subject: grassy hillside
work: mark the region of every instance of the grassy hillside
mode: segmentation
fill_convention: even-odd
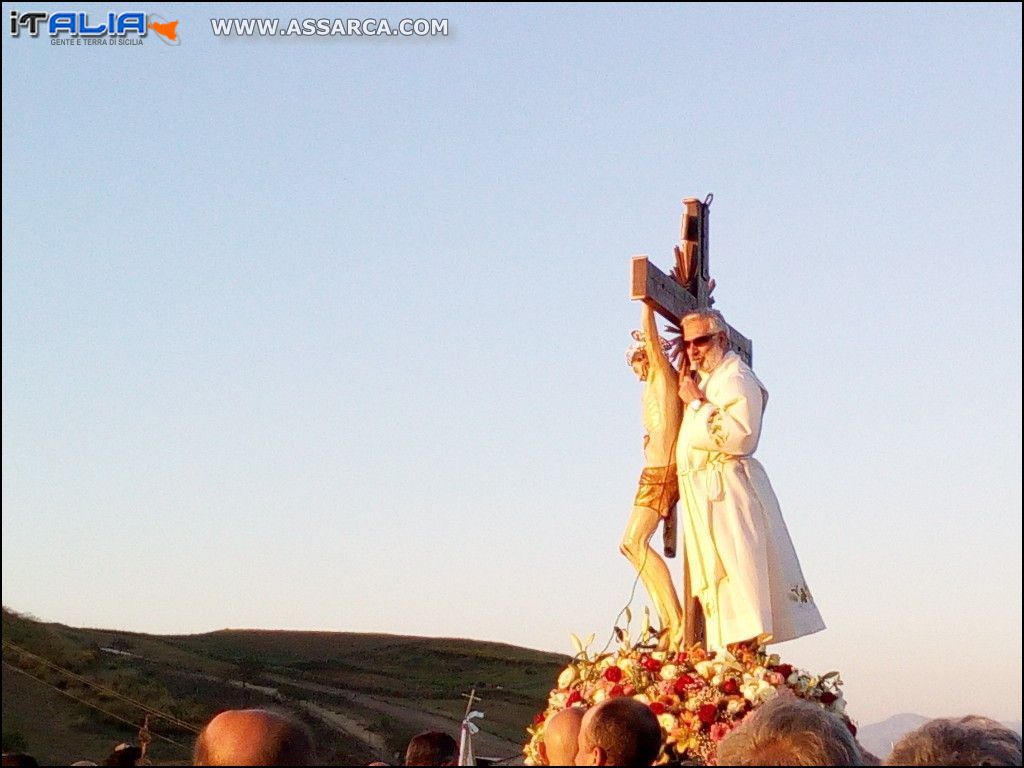
[[[475,687],[482,701],[474,706],[486,712],[481,739],[493,753],[509,756],[523,740],[525,728],[544,700],[565,657],[498,643],[371,634],[237,630],[182,636],[157,636],[41,623],[3,609],[4,669],[3,719],[5,748],[17,745],[51,762],[101,758],[118,740],[136,741],[133,730],[116,718],[139,724],[144,714],[140,704],[180,722],[152,718],[150,729],[187,747],[183,749],[154,738],[150,753],[156,763],[184,763],[195,734],[185,726],[198,727],[221,708],[280,705],[301,715],[312,727],[325,762],[357,763],[379,758],[392,759],[416,731],[439,727],[454,733],[466,703],[461,694]],[[107,711],[109,716],[60,694],[61,690]],[[40,680],[15,672],[16,667]]]

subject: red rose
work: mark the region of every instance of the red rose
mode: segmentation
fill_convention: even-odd
[[[570,694],[566,702],[566,708],[570,707],[579,702],[583,701],[583,697],[578,690],[573,690]]]
[[[845,721],[846,726],[852,735],[856,738],[857,732],[857,728],[853,722],[847,718]]]
[[[717,718],[717,706],[711,703],[700,706],[698,712],[698,716],[701,721],[706,724],[710,724],[715,722]]]
[[[533,722],[534,726],[538,726],[544,723],[545,719],[545,713],[542,712],[534,717]]]
[[[621,681],[623,676],[622,670],[616,666],[612,666],[605,670],[603,676],[605,680],[613,683],[617,683]]]
[[[729,695],[737,695],[740,691],[739,685],[735,679],[730,678],[725,680],[721,687],[722,687],[723,692]]]
[[[662,667],[662,662],[649,656],[645,655],[641,660],[641,666],[646,670],[652,673],[658,673]]]
[[[620,697],[626,694],[622,685],[616,684],[611,689],[608,694],[609,698]]]
[[[681,697],[686,695],[689,689],[695,686],[696,682],[694,678],[687,674],[682,674],[676,681],[674,685],[674,692]]]
[[[830,705],[837,700],[837,696],[830,692],[824,692],[820,698],[821,703],[825,705]]]
[[[684,663],[687,661],[688,655],[686,652],[680,652],[676,654],[676,661],[679,663]]]
[[[666,709],[665,705],[660,702],[656,701],[650,704],[649,707],[652,712],[655,716],[659,716],[665,713]]]
[[[782,664],[774,667],[773,670],[777,672],[783,676],[783,678],[788,678],[792,674],[793,670],[792,665],[786,664]]]

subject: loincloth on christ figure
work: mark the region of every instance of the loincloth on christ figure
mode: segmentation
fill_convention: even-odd
[[[645,467],[641,474],[638,488],[634,502],[634,506],[646,507],[658,513],[660,517],[665,518],[669,516],[674,506],[680,499],[676,463],[660,467]]]

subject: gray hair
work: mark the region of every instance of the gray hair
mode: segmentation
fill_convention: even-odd
[[[837,716],[827,711],[821,705],[793,697],[777,696],[760,706],[720,742],[717,752],[717,762],[721,765],[792,765],[803,766],[839,765],[856,766],[865,765],[862,753],[847,725]]]
[[[708,321],[711,325],[713,333],[721,332],[725,334],[727,339],[730,339],[729,327],[721,312],[713,309],[701,309],[686,314],[680,320],[680,327],[685,320],[700,318]]]
[[[932,720],[904,736],[894,747],[892,752],[886,761],[886,765],[926,765],[945,766],[1020,765],[1022,760],[1021,736],[991,719],[972,715],[955,720],[946,718]]]

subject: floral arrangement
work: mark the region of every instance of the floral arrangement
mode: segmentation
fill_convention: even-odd
[[[625,636],[618,652],[590,654],[587,650],[594,636],[584,644],[575,636],[571,636],[577,652],[571,663],[559,674],[556,688],[549,695],[547,709],[536,717],[528,732],[530,738],[524,749],[526,765],[546,765],[543,741],[545,723],[552,715],[573,705],[591,706],[611,697],[629,696],[649,706],[663,729],[663,751],[658,763],[686,761],[715,765],[717,744],[757,706],[785,690],[801,698],[816,702],[841,717],[855,734],[856,728],[846,716],[839,672],[816,676],[781,661],[778,655],[766,653],[763,647],[737,646],[730,652],[715,653],[696,646],[680,652],[657,651],[647,632],[636,645]]]

